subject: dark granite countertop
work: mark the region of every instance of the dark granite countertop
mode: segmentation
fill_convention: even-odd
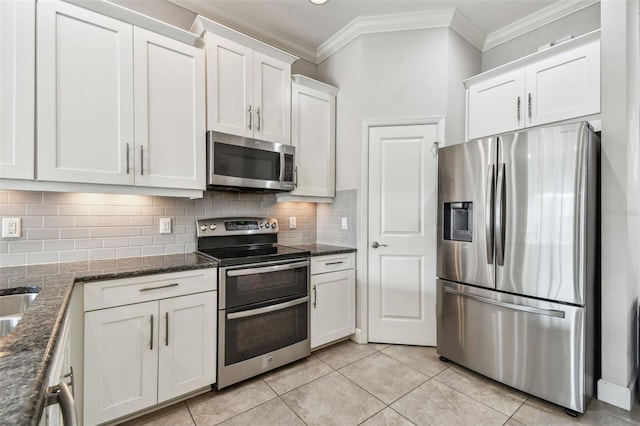
[[[19,287],[39,287],[41,290],[31,306],[26,310],[21,321],[13,332],[0,339],[0,421],[1,425],[37,425],[43,406],[43,397],[47,384],[52,356],[55,350],[63,319],[66,313],[74,283],[125,278],[144,275],[217,267],[217,263],[196,254],[187,254],[93,261],[0,268],[0,294]]]
[[[319,256],[339,254],[357,252],[357,249],[353,248],[344,247],[321,244],[307,244],[305,245],[295,245],[291,247],[293,247],[310,251],[312,257]]]

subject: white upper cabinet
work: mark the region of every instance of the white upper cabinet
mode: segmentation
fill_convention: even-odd
[[[471,139],[482,136],[502,133],[523,127],[524,117],[523,93],[525,88],[524,69],[519,69],[486,80],[469,87],[467,100],[469,113],[468,119],[469,137]]]
[[[536,126],[600,113],[600,50],[599,31],[593,32],[471,78],[465,81],[467,89],[467,131],[469,139],[509,132],[528,127]]]
[[[187,189],[204,189],[205,169],[204,137],[205,133],[204,110],[204,52],[194,47],[84,8],[57,1],[38,2],[37,70],[37,112],[38,158],[37,179],[45,181],[96,183]]]
[[[291,86],[291,64],[264,54],[245,45],[207,31],[206,35],[207,53],[207,83],[208,129],[210,130],[279,143],[290,144]]]
[[[290,194],[294,196],[327,197],[335,198],[335,117],[337,88],[307,78],[296,74],[292,84],[292,144],[296,149],[296,162],[294,176],[295,190]]]
[[[201,189],[205,187],[205,98],[204,51],[141,28],[134,27],[134,87],[135,145],[137,151],[135,165],[136,174],[135,181],[137,185],[172,188]]]
[[[34,124],[35,22],[35,1],[3,0],[0,3],[0,178],[34,179]]]

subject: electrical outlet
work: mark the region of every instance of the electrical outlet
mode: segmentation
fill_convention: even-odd
[[[297,225],[297,218],[295,217],[289,217],[289,229],[296,229]]]
[[[169,234],[172,232],[171,219],[172,218],[160,218],[159,226],[159,230],[160,234]]]
[[[19,238],[21,235],[21,218],[2,218],[2,238]]]
[[[348,224],[347,217],[342,217],[341,220],[341,226],[342,230],[348,230]]]

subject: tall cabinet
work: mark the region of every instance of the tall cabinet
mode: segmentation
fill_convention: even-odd
[[[34,135],[35,81],[35,0],[1,0],[0,6],[0,178],[34,179]]]
[[[37,129],[38,147],[37,176],[39,180],[144,186],[185,189],[205,189],[205,157],[204,50],[96,12],[61,1],[38,2],[37,45],[38,70],[37,75]]]
[[[297,74],[292,77],[292,121],[291,125],[292,133],[291,142],[295,149],[294,190],[290,193],[277,194],[278,201],[292,201],[333,202],[335,195],[336,124],[336,98],[338,91],[336,87]]]

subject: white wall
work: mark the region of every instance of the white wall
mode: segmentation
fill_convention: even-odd
[[[637,307],[640,290],[640,270],[638,264],[640,253],[640,85],[639,49],[640,29],[638,0],[622,1],[606,0],[601,3],[602,35],[601,73],[602,139],[602,218],[602,377],[598,384],[598,398],[627,409],[633,404],[637,369]]]
[[[539,47],[545,44],[559,39],[569,35],[578,36],[600,28],[600,5],[597,3],[575,13],[518,37],[510,41],[483,52],[482,57],[482,71],[488,70],[522,57],[536,52]]]
[[[479,72],[480,54],[450,29],[430,29],[365,35],[358,38],[318,66],[318,78],[340,88],[337,99],[337,151],[336,170],[338,190],[360,188],[360,152],[362,120],[452,115],[452,119],[447,118],[446,138],[462,140],[464,132],[464,92],[461,81],[463,76],[467,77]]]

